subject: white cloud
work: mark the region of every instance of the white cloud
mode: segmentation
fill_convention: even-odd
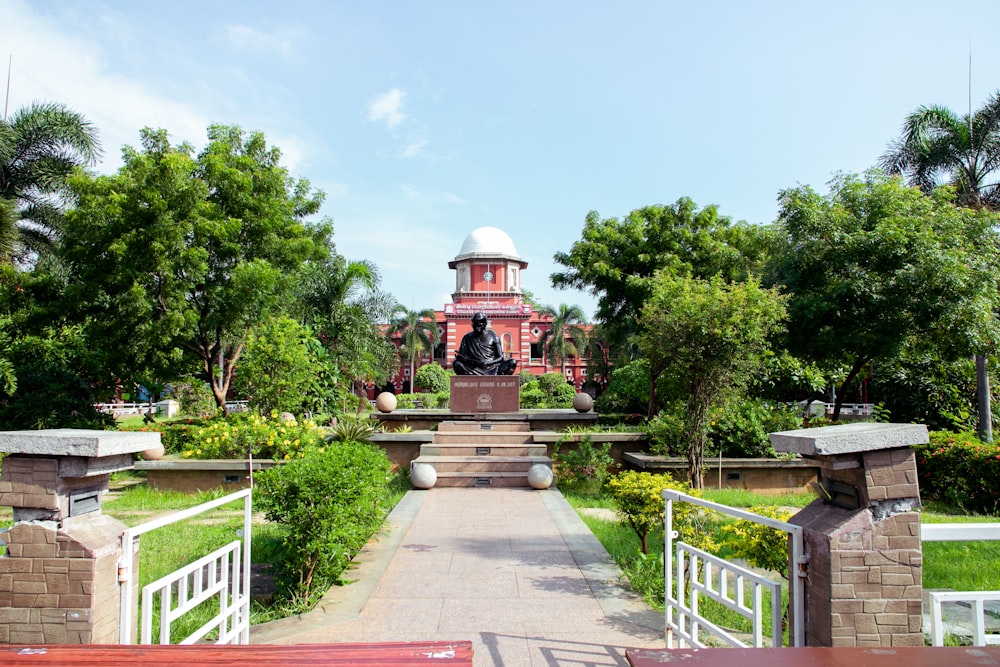
[[[292,51],[292,44],[290,40],[265,33],[245,25],[226,24],[225,31],[230,43],[239,48],[270,54],[279,53],[284,56],[288,56]]]
[[[403,101],[407,94],[398,88],[394,88],[377,97],[369,104],[367,112],[367,119],[372,122],[385,121],[389,129],[396,127],[406,119],[406,114],[402,111]]]
[[[413,141],[405,147],[401,154],[401,157],[408,159],[419,157],[423,154],[423,149],[427,146],[428,142],[426,139],[418,139]]]

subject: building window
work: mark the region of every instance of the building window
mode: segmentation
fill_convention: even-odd
[[[530,356],[532,361],[540,361],[543,356],[543,346],[541,342],[536,343],[530,343]]]
[[[502,336],[503,348],[505,352],[509,354],[511,352],[513,340],[511,333],[504,333]]]

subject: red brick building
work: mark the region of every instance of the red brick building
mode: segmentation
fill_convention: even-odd
[[[519,255],[511,238],[503,231],[495,227],[479,227],[469,234],[455,258],[447,264],[455,273],[455,289],[451,296],[452,301],[435,312],[441,342],[434,351],[433,356],[425,355],[417,360],[417,367],[433,362],[450,369],[463,336],[471,330],[471,319],[474,313],[482,312],[488,317],[489,325],[501,338],[506,355],[518,361],[518,372],[526,371],[539,375],[549,372],[561,372],[561,364],[553,365],[549,362],[543,343],[546,332],[551,331],[551,318],[538,312],[523,299],[521,278],[528,265]],[[579,391],[588,380],[586,359],[569,356],[565,362],[567,380]],[[407,364],[396,379],[395,385],[405,392],[410,388],[409,368]]]

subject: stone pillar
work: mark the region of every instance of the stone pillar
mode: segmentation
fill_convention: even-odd
[[[868,647],[923,646],[924,639],[921,626],[922,556],[920,539],[919,496],[915,459],[911,445],[929,442],[925,425],[855,423],[770,434],[772,444],[777,451],[797,453],[820,464],[819,498],[790,519],[790,523],[802,526],[809,562],[805,588],[806,642],[808,646],[859,646]]]
[[[123,524],[101,513],[101,495],[107,491],[111,472],[132,468],[135,453],[159,447],[159,434],[65,429],[0,432],[0,451],[7,452],[0,476],[0,505],[12,506],[15,524],[4,536],[8,551],[0,561],[0,643],[56,644],[118,643],[121,600],[118,572]]]

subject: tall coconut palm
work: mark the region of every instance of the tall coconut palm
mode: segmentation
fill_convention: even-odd
[[[902,174],[908,183],[927,192],[942,184],[950,184],[956,188],[957,204],[973,208],[1000,210],[1000,91],[993,94],[982,108],[973,113],[960,115],[945,107],[936,105],[922,106],[909,115],[904,122],[902,136],[892,142],[880,160],[880,166],[890,174]],[[976,355],[980,439],[992,442],[992,431],[989,380],[985,355]]]
[[[412,311],[401,305],[397,307],[388,332],[390,336],[399,335],[401,344],[401,350],[409,360],[409,375],[412,390],[413,386],[412,381],[415,376],[415,359],[422,351],[431,352],[441,339],[435,319],[435,312],[431,309],[426,309],[419,311]]]
[[[5,202],[6,213],[0,213],[1,263],[25,262],[34,254],[51,251],[57,239],[62,218],[61,197],[66,194],[66,180],[75,168],[94,164],[101,155],[96,129],[81,115],[60,104],[36,102],[15,112],[9,119],[0,120],[0,199]]]
[[[950,184],[956,187],[959,204],[974,208],[1000,208],[1000,90],[991,96],[982,108],[971,114],[960,115],[945,107],[937,105],[921,106],[904,120],[902,136],[892,142],[880,160],[880,166],[889,173],[903,175],[907,182],[927,192],[942,184]]]
[[[540,309],[542,315],[552,318],[550,329],[543,334],[542,341],[547,353],[550,363],[559,364],[564,378],[566,371],[566,361],[569,356],[578,357],[581,350],[585,349],[587,341],[586,324],[586,319],[582,308],[577,305],[560,304],[558,308],[550,306],[545,306]]]
[[[334,252],[328,261],[304,266],[297,280],[297,314],[301,321],[312,326],[331,353],[331,359],[339,374],[352,385],[352,391],[362,395],[362,382],[383,381],[399,368],[395,350],[382,334],[378,324],[389,320],[397,305],[392,296],[380,290],[380,277],[377,267],[369,261],[351,261]]]

